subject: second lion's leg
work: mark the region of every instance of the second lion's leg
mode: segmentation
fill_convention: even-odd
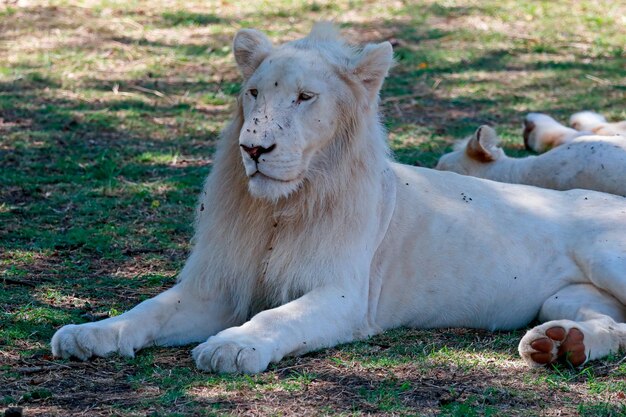
[[[539,318],[544,323],[528,331],[519,344],[520,355],[530,366],[542,366],[559,361],[568,363],[574,366],[579,366],[589,360],[601,358],[626,346],[626,307],[612,295],[589,284],[577,284],[562,289],[547,300],[542,307]]]

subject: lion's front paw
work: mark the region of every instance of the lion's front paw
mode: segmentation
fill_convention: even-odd
[[[74,357],[85,361],[93,356],[105,356],[111,353],[117,352],[125,356],[134,356],[134,350],[131,345],[120,343],[120,329],[113,326],[103,326],[98,323],[90,323],[79,325],[68,325],[64,326],[55,333],[51,341],[52,352],[55,357],[60,357],[65,358]]]
[[[269,364],[270,360],[270,356],[261,342],[255,343],[248,340],[237,340],[237,338],[231,338],[215,336],[210,338],[206,342],[201,344],[192,350],[192,354],[197,366],[201,369],[218,373],[239,373],[252,374],[261,372],[265,370]]]
[[[576,367],[581,365],[586,361],[587,357],[585,352],[584,333],[576,327],[564,326],[548,323],[536,327],[527,332],[520,342],[519,349],[520,354],[527,363],[532,366],[544,366],[556,362],[564,362]]]

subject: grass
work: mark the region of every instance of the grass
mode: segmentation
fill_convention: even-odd
[[[188,252],[196,197],[212,163],[211,153],[241,85],[230,51],[231,38],[239,27],[260,27],[278,43],[305,34],[313,21],[332,17],[354,42],[393,40],[397,63],[382,91],[382,111],[395,155],[402,162],[432,167],[452,143],[485,122],[496,126],[510,154],[524,155],[519,122],[526,111],[545,111],[562,120],[577,110],[593,109],[612,119],[626,119],[624,5],[609,1],[433,1],[402,2],[353,0],[303,2],[254,0],[243,2],[70,0],[30,1],[27,6],[0,5],[0,355],[0,407],[20,406],[30,415],[101,415],[144,416],[269,414],[274,415],[551,415],[624,416],[626,365],[619,354],[582,369],[528,370],[515,353],[522,331],[495,333],[463,329],[397,330],[367,340],[283,361],[257,376],[221,376],[198,372],[189,357],[190,346],[177,349],[148,348],[132,360],[113,357],[85,363],[51,360],[48,342],[55,329],[66,323],[86,322],[116,315],[171,285]]]

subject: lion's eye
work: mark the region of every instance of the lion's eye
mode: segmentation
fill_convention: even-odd
[[[313,98],[315,96],[312,94],[304,92],[303,92],[299,94],[298,99],[300,101],[307,101]]]
[[[258,90],[256,89],[250,89],[249,92],[251,96],[252,94],[252,97],[256,98],[258,94]]]

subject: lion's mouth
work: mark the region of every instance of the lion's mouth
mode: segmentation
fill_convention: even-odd
[[[286,179],[288,180],[273,177],[266,174],[265,174],[259,170],[258,170],[249,176],[249,178],[256,178],[265,179],[278,182],[287,183],[292,183],[292,182],[300,180],[300,176],[297,177],[292,179]]]

